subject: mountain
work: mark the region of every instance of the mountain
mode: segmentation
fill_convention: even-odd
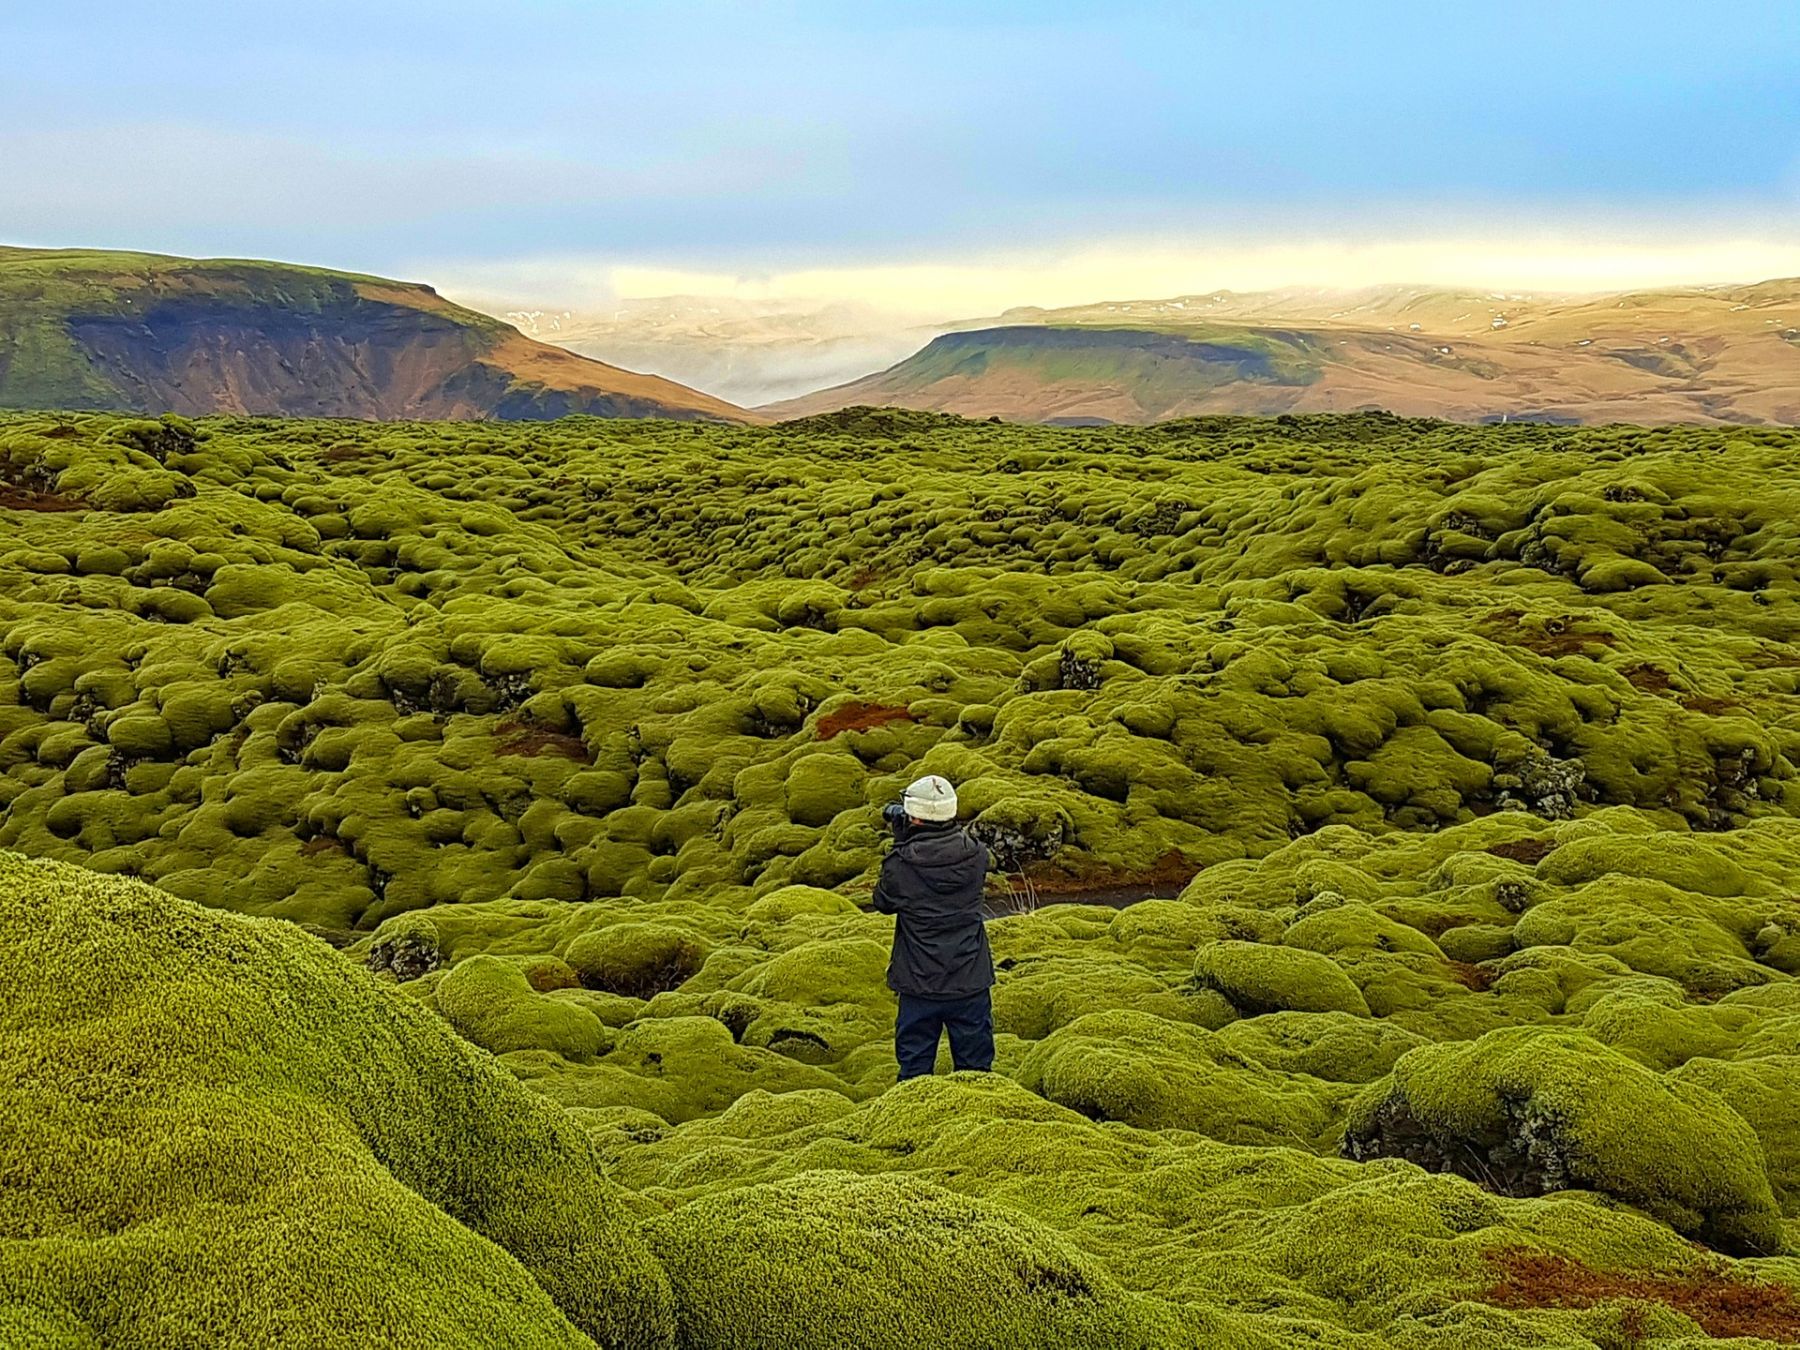
[[[948,326],[858,303],[675,295],[624,300],[606,312],[507,310],[503,316],[527,334],[592,357],[650,371],[748,406],[792,398],[898,362]]]
[[[0,407],[85,408],[151,412],[276,414],[374,419],[411,418],[534,420],[573,414],[694,420],[755,420],[734,405],[659,377],[623,370],[532,339],[504,322],[451,303],[425,285],[265,261],[185,258],[109,251],[44,250],[0,247]]]
[[[1053,310],[1016,309],[986,323],[955,326],[900,363],[862,379],[762,409],[787,418],[867,404],[1044,422],[1148,422],[1201,413],[1272,413],[1374,409],[1468,421],[1499,420],[1800,423],[1800,278],[1749,285],[1670,289],[1587,296],[1471,293],[1412,287],[1383,287],[1348,293],[1294,290],[1241,295],[1228,292]]]

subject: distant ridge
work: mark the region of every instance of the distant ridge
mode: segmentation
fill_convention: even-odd
[[[426,285],[266,261],[186,258],[125,252],[0,248],[0,407],[101,409],[145,412],[265,414],[383,419],[410,418],[536,420],[575,414],[723,421],[758,420],[732,404],[659,377],[633,373],[528,338],[504,322],[448,302]]]
[[[1248,295],[1228,292],[1050,310],[1024,308],[938,336],[914,355],[876,374],[762,409],[779,418],[803,416],[855,405],[887,406],[1055,424],[1144,423],[1199,414],[1373,410],[1474,422],[1510,418],[1575,423],[1622,422],[1800,423],[1800,279],[1780,279],[1744,286],[1692,287],[1580,296],[1478,293],[1396,285],[1345,293],[1297,289]]]

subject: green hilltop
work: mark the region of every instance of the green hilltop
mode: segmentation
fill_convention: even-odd
[[[527,420],[575,413],[739,419],[739,410],[671,382],[620,370],[529,340],[498,319],[446,302],[427,286],[291,264],[242,259],[191,259],[140,253],[0,247],[0,408],[70,408],[186,414],[225,412],[392,418],[402,415]]]
[[[210,260],[202,266],[186,259],[145,253],[66,249],[42,250],[0,246],[0,402],[9,407],[134,409],[133,393],[99,369],[70,328],[77,317],[128,318],[164,290],[193,292],[199,285],[244,304],[259,302],[315,316],[354,298],[357,283],[381,284],[379,278],[256,260]],[[471,327],[498,329],[498,322],[467,311]]]
[[[459,1344],[666,1347],[1418,1347],[1784,1345],[1800,1334],[1800,432],[1771,428],[1471,426],[1380,416],[1185,419],[1146,428],[1027,427],[861,407],[771,427],[577,418],[535,424],[0,414],[0,1112],[0,1298],[0,1342],[60,1346]],[[924,771],[955,782],[965,824],[995,855],[996,1071],[894,1082],[887,920],[867,906],[887,802]]]

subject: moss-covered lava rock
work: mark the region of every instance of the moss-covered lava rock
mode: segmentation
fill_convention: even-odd
[[[1751,1128],[1717,1096],[1693,1083],[1663,1078],[1623,1056],[1597,1051],[1577,1036],[1504,1028],[1466,1045],[1421,1047],[1400,1058],[1390,1081],[1377,1085],[1359,1102],[1345,1133],[1344,1150],[1350,1157],[1401,1156],[1434,1169],[1462,1172],[1506,1194],[1531,1195],[1572,1188],[1598,1191],[1643,1207],[1685,1233],[1741,1255],[1780,1252],[1785,1241],[1761,1146]]]
[[[9,1124],[0,1147],[5,1220],[0,1232],[0,1305],[9,1317],[60,1329],[65,1344],[152,1345],[365,1345],[371,1335],[410,1344],[669,1346],[674,1317],[667,1278],[639,1236],[629,1197],[599,1177],[587,1139],[558,1112],[419,1010],[292,926],[209,912],[140,883],[0,853],[0,944],[9,996],[0,1012],[0,1105]]]

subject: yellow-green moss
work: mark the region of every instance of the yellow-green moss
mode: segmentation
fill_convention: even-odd
[[[1131,1350],[1208,1344],[1220,1321],[1131,1295],[1051,1232],[1012,1211],[974,1201],[910,1177],[871,1177],[820,1169],[781,1183],[744,1188],[689,1204],[647,1230],[683,1305],[682,1343],[697,1350],[826,1350],[851,1345],[883,1350],[925,1345],[1003,1350],[1051,1345]]]
[[[1345,1151],[1359,1157],[1396,1153],[1458,1170],[1468,1167],[1526,1195],[1564,1188],[1594,1189],[1642,1207],[1679,1230],[1740,1253],[1779,1253],[1786,1244],[1761,1145],[1751,1128],[1717,1096],[1688,1081],[1667,1079],[1583,1036],[1524,1028],[1497,1029],[1472,1044],[1420,1047],[1401,1058],[1390,1079],[1371,1087],[1359,1101],[1346,1130]]]
[[[1291,947],[1238,941],[1221,941],[1201,948],[1195,960],[1194,977],[1197,984],[1221,993],[1244,1013],[1264,1013],[1282,1010],[1309,1012],[1344,1012],[1367,1016],[1370,1008],[1357,987],[1333,960],[1316,952]]]
[[[0,924],[9,997],[0,1011],[6,1214],[0,1245],[0,1302],[32,1308],[111,1345],[364,1344],[372,1332],[397,1341],[504,1345],[669,1345],[674,1321],[665,1278],[637,1236],[623,1194],[599,1178],[586,1139],[554,1109],[495,1069],[423,1011],[289,925],[210,913],[139,883],[0,854]]]

